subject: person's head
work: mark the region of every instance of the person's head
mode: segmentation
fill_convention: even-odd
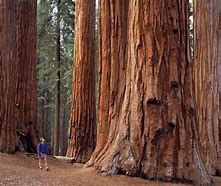
[[[46,140],[42,137],[41,136],[40,140],[43,144],[45,141]]]

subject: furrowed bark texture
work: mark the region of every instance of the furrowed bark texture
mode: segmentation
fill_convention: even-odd
[[[16,54],[16,13],[14,1],[2,0],[0,2],[0,151],[3,152],[12,153],[15,151],[17,144],[16,132],[15,127],[15,94],[16,90],[15,83]]]
[[[127,1],[117,1],[114,3],[110,1],[99,1],[99,8],[98,47],[99,68],[98,72],[99,84],[99,93],[98,104],[99,112],[98,116],[97,137],[96,149],[94,151],[90,161],[86,164],[90,165],[94,161],[98,154],[102,155],[106,150],[105,146],[108,140],[109,136],[110,130],[112,130],[112,138],[114,138],[114,131],[117,130],[116,125],[117,119],[123,102],[126,82],[126,59],[127,25],[127,14],[128,6]],[[114,125],[111,129],[109,125]]]
[[[195,91],[196,100],[197,116],[197,131],[199,139],[200,150],[202,155],[203,162],[204,162],[209,173],[214,174],[216,173],[215,169],[219,155],[219,123],[218,119],[219,109],[218,77],[218,36],[219,14],[219,0],[212,0],[207,2],[203,1],[195,1],[194,14],[195,12],[194,33],[195,44],[194,51],[194,69]]]
[[[96,137],[95,135],[96,123],[95,92],[95,0],[78,0],[76,6],[76,13],[75,34],[74,65],[73,80],[72,89],[71,112],[71,123],[70,136],[68,148],[67,152],[67,156],[72,156],[78,162],[84,162],[88,161],[94,149],[95,145]]]
[[[155,1],[151,0],[145,1],[138,0],[120,1],[106,1],[100,0],[99,5],[99,86],[99,119],[97,135],[97,146],[90,160],[85,166],[94,165],[100,167],[101,173],[110,175],[119,173],[123,173],[133,176],[141,176],[148,179],[160,179],[165,181],[180,180],[193,180],[194,178],[203,185],[209,185],[211,181],[206,172],[202,164],[195,135],[195,119],[193,98],[192,91],[193,81],[191,71],[192,65],[189,59],[188,16],[188,1],[163,0]]]
[[[32,144],[26,144],[25,151],[36,151],[39,137],[38,135],[37,116],[37,58],[36,54],[37,34],[37,25],[36,21],[37,9],[37,1],[35,0],[17,1],[17,29],[16,33],[17,55],[16,82],[16,130],[24,133],[28,139]]]

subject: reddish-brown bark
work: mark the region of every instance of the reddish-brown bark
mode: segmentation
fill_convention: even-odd
[[[119,1],[113,3],[109,1],[99,1],[99,15],[98,42],[99,52],[98,56],[99,60],[99,70],[98,74],[99,82],[99,100],[98,104],[99,112],[98,116],[97,133],[97,142],[95,151],[93,153],[92,158],[90,162],[102,152],[106,152],[105,151],[104,147],[107,143],[111,119],[113,119],[112,122],[115,123],[116,116],[119,114],[121,108],[122,107],[118,106],[122,104],[125,90],[126,55],[127,21],[127,12],[128,6],[127,2]]]
[[[16,127],[17,131],[21,131],[25,134],[28,141],[30,140],[30,145],[29,143],[25,149],[27,151],[31,151],[36,150],[39,136],[38,137],[37,114],[37,58],[36,54],[37,34],[37,25],[36,21],[37,9],[37,0],[29,0],[25,1],[19,1],[16,6],[17,16],[16,42],[17,48],[16,52],[17,54],[16,80],[16,98],[15,102],[16,106]]]
[[[0,119],[0,150],[6,152],[13,152],[17,150],[36,151],[34,149],[37,145],[37,128],[36,103],[37,99],[36,84],[36,19],[37,1],[22,1],[18,2],[12,1],[0,1],[0,14],[1,20],[0,24],[1,32],[1,60],[0,67],[1,71],[0,90]],[[21,142],[23,139],[23,145]]]
[[[102,173],[110,175],[122,172],[128,175],[136,176],[141,176],[150,179],[160,179],[165,181],[178,180],[190,180],[197,179],[201,184],[208,185],[212,183],[202,164],[198,148],[197,140],[195,134],[195,119],[193,95],[193,89],[192,66],[189,56],[188,6],[188,1],[163,0],[155,1],[151,0],[145,1],[138,0],[125,2],[120,1],[100,0],[99,5],[99,105],[99,118],[96,149],[86,166],[94,165],[99,167]]]
[[[15,128],[15,95],[16,91],[15,82],[16,57],[16,13],[14,1],[2,0],[0,2],[0,151],[3,152],[12,153],[16,150],[16,146],[18,145]]]
[[[201,1],[195,1],[194,5],[194,14],[195,12],[194,21],[194,38],[195,42],[194,51],[194,69],[195,91],[196,100],[197,116],[197,131],[199,139],[199,143],[202,156],[204,162],[209,173],[213,174],[217,173],[215,169],[219,155],[220,146],[219,145],[219,132],[218,117],[219,111],[218,76],[218,45],[219,7],[219,0],[212,0],[207,2]]]
[[[95,135],[96,119],[95,96],[95,0],[82,0],[76,2],[76,11],[75,34],[74,63],[73,82],[72,87],[71,110],[71,123],[69,145],[68,144],[67,156],[71,156],[78,162],[84,162],[88,161],[94,149],[95,145],[96,136]]]

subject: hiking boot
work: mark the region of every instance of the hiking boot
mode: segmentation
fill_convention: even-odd
[[[50,168],[46,167],[46,171],[49,171],[49,169]]]

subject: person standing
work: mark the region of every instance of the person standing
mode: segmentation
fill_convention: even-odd
[[[42,165],[44,160],[46,171],[49,171],[48,162],[47,163],[48,148],[47,143],[46,145],[45,140],[42,136],[40,139],[40,144],[39,142],[37,150],[38,154],[39,164],[39,169],[42,170]]]

